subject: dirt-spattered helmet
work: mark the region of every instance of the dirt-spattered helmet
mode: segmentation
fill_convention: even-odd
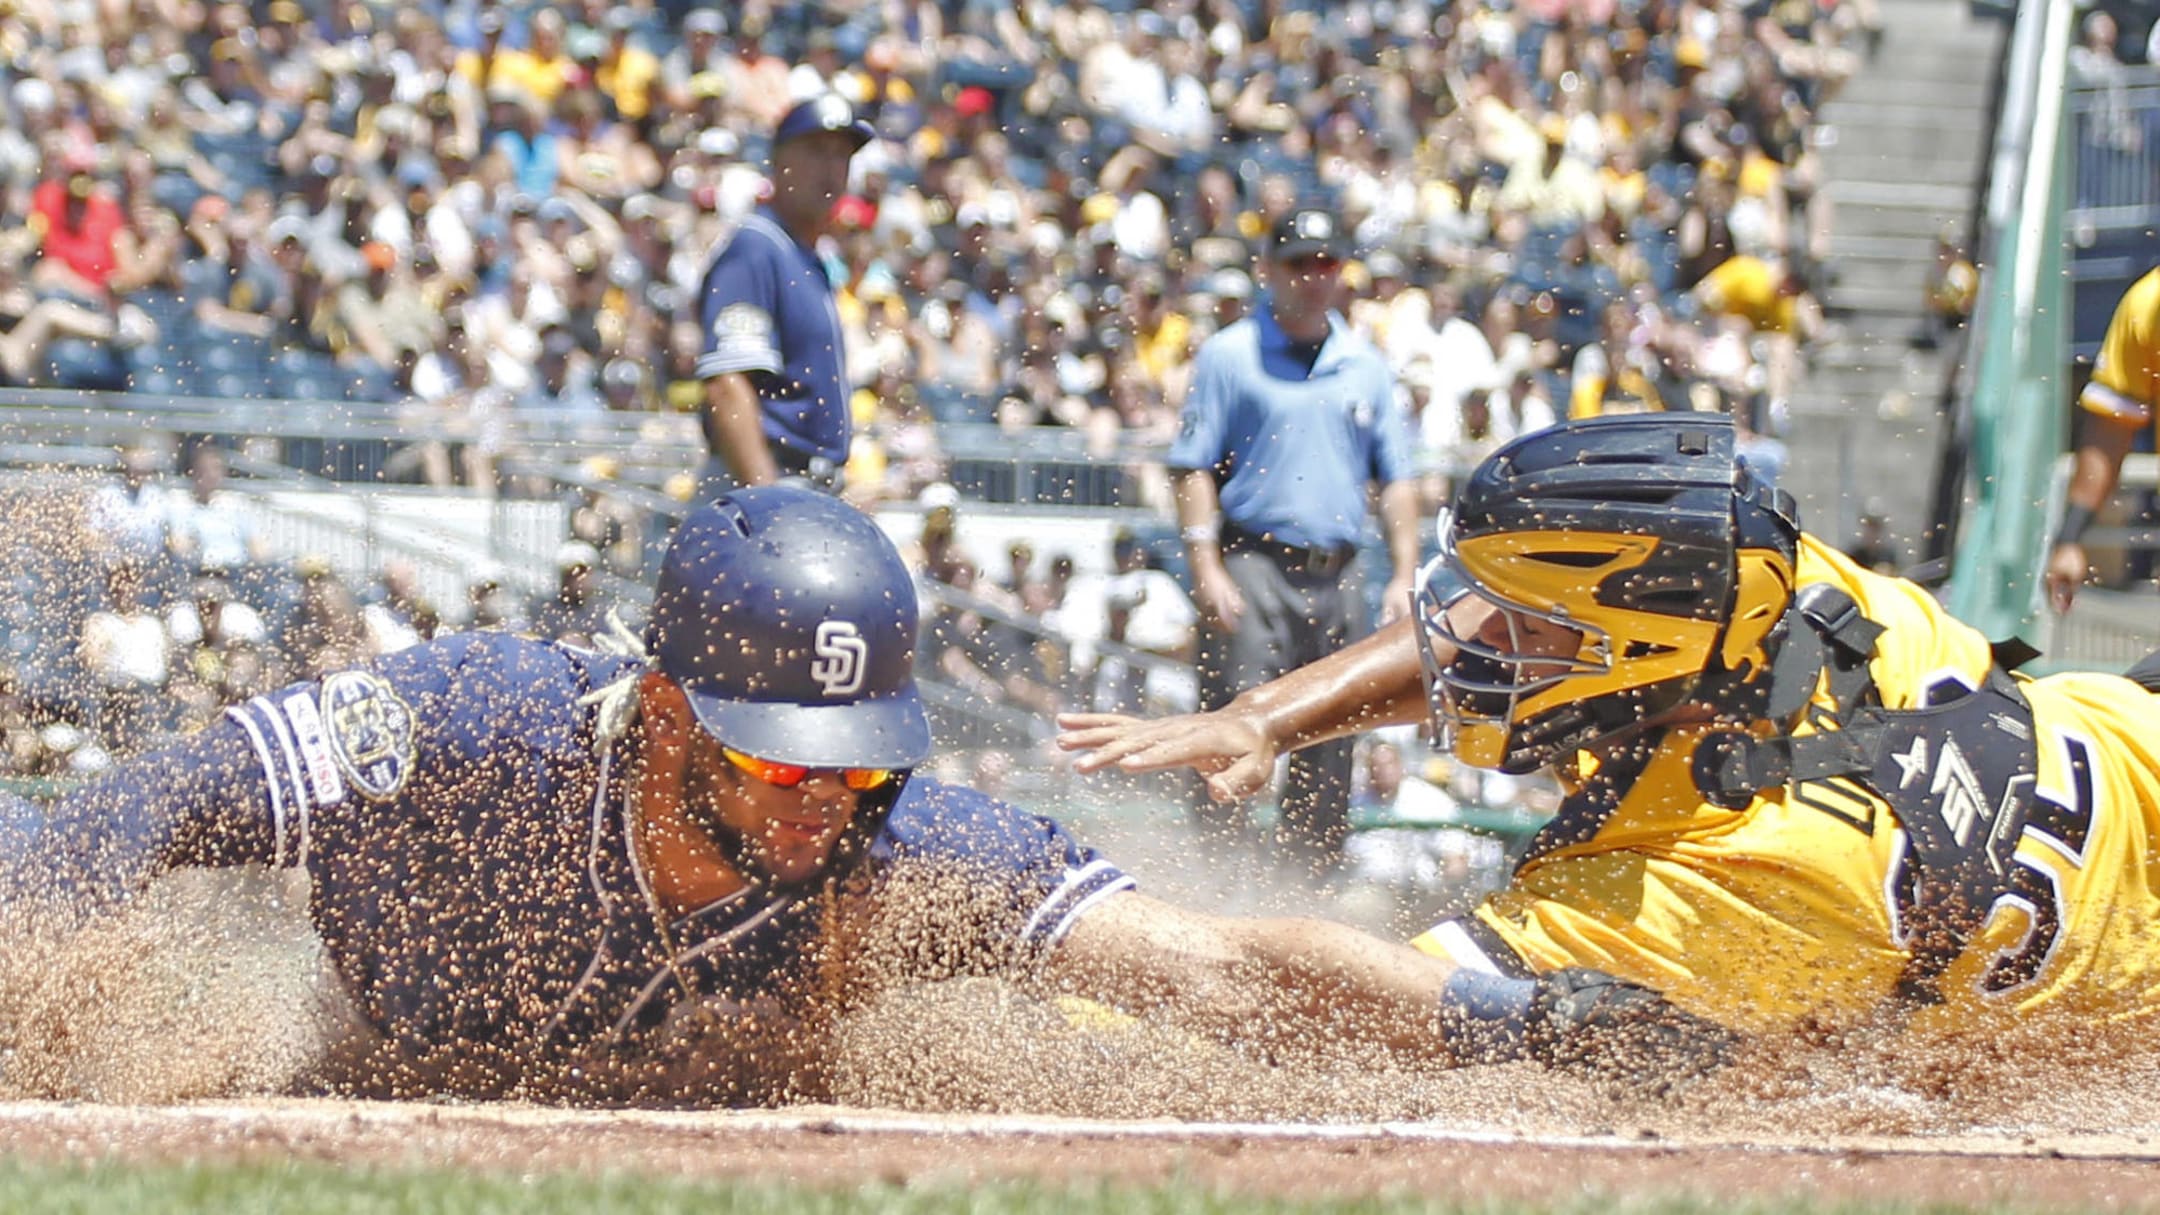
[[[1713,719],[1742,720],[1758,711],[1791,596],[1798,529],[1787,498],[1736,465],[1733,424],[1718,414],[1673,413],[1584,419],[1523,437],[1498,450],[1472,473],[1440,524],[1440,555],[1424,570],[1418,595],[1419,634],[1435,723],[1456,755],[1475,766],[1525,773],[1688,704],[1702,705]]]

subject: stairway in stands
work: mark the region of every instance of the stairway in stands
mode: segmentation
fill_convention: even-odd
[[[1791,457],[1783,484],[1800,498],[1804,526],[1836,544],[1851,540],[1864,504],[1873,501],[1886,508],[1892,533],[1914,561],[1932,485],[1940,423],[1936,412],[1947,355],[1914,350],[1908,341],[1921,320],[1923,286],[1933,259],[1933,237],[1946,222],[1963,233],[1987,144],[1989,93],[2007,23],[1972,17],[1962,0],[1881,0],[1886,30],[1879,50],[1820,113],[1835,135],[1821,150],[1835,214],[1829,260],[1834,280],[1825,293],[1825,308],[1843,335],[1818,355],[1794,396],[1786,439]]]

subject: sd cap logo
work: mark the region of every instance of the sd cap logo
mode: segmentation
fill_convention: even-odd
[[[820,623],[814,637],[813,649],[816,656],[810,666],[811,677],[819,683],[828,697],[848,696],[858,692],[862,686],[866,672],[867,644],[854,624],[847,621],[829,620]]]

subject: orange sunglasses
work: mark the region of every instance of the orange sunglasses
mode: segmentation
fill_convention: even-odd
[[[893,775],[893,770],[869,768],[824,769],[769,760],[748,755],[723,745],[721,749],[728,760],[740,771],[763,782],[782,788],[796,788],[814,772],[827,771],[836,773],[848,789],[859,792],[874,790],[888,783]]]

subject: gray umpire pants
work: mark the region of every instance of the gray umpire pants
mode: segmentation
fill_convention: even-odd
[[[1236,626],[1228,632],[1202,627],[1199,648],[1200,699],[1204,711],[1221,707],[1243,691],[1336,652],[1363,634],[1366,626],[1362,575],[1355,560],[1331,575],[1314,574],[1258,552],[1232,551],[1223,556],[1229,575],[1243,596],[1245,609]],[[1277,843],[1289,856],[1323,874],[1338,865],[1347,833],[1355,740],[1348,738],[1302,749],[1291,756],[1281,799]],[[1204,835],[1219,837],[1244,829],[1243,808],[1214,805],[1201,788],[1194,798],[1193,814]]]

